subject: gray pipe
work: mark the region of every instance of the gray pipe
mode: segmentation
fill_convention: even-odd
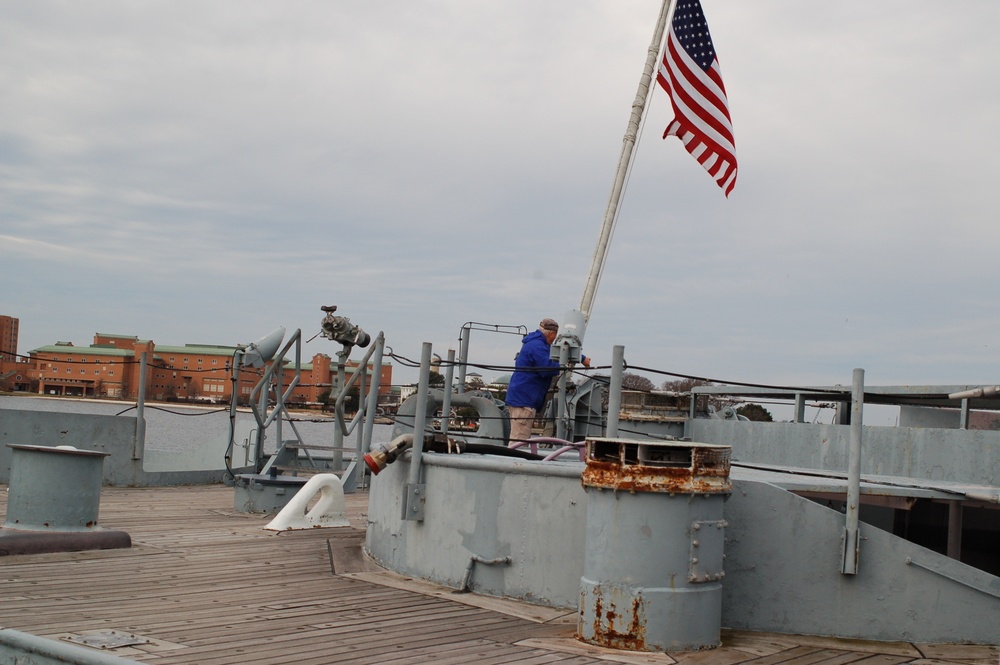
[[[416,413],[414,419],[414,439],[411,451],[411,457],[407,483],[412,486],[420,483],[420,466],[422,461],[428,394],[429,378],[432,350],[432,344],[425,341],[422,346],[422,351],[417,393]]]
[[[556,396],[557,401],[556,408],[556,437],[562,439],[567,439],[566,406],[566,386],[568,378],[567,368],[569,356],[569,346],[564,344],[560,347],[559,358],[560,373],[558,377],[558,388]]]
[[[423,465],[478,471],[485,471],[524,475],[533,475],[575,479],[580,480],[585,464],[577,462],[566,462],[522,460],[511,458],[502,458],[473,455],[456,455],[442,454],[429,452],[423,455]]]
[[[144,437],[145,433],[144,410],[146,393],[147,371],[147,352],[143,351],[140,357],[140,375],[137,399],[136,423],[135,438],[133,444],[133,450],[132,459],[137,460],[142,459],[144,452]]]
[[[373,376],[367,403],[366,424],[364,428],[364,434],[361,455],[370,452],[374,421],[377,411],[383,358],[384,334],[381,330],[375,340],[375,351],[373,361]],[[366,368],[365,364],[362,369]]]
[[[449,349],[447,357],[447,366],[445,372],[445,379],[442,402],[441,432],[447,438],[449,426],[449,419],[452,397],[452,389],[454,374],[454,367],[455,353],[454,349]]]
[[[606,436],[610,438],[617,438],[620,419],[621,401],[624,367],[624,346],[617,345],[613,347],[611,372],[609,392],[608,417],[606,431]]]
[[[468,323],[460,330],[459,351],[459,372],[457,390],[459,394],[463,393],[465,390],[466,366],[467,368],[471,328]]]
[[[860,502],[860,479],[862,436],[862,421],[864,401],[864,369],[855,368],[853,374],[851,416],[850,429],[850,444],[845,532],[842,573],[853,575],[857,573],[860,542],[858,525]]]
[[[470,585],[475,563],[481,563],[487,565],[510,565],[513,559],[509,556],[487,559],[477,555],[472,555],[466,569],[459,591],[463,593],[467,593],[471,591]]]

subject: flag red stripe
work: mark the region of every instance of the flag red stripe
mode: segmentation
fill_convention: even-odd
[[[731,121],[728,111],[724,86],[716,66],[717,62],[706,72],[686,58],[682,51],[678,51],[673,41],[668,40],[668,50],[663,59],[663,65],[667,67],[674,82],[678,84],[678,77],[682,77],[704,103],[698,105],[711,112],[712,119],[719,131],[731,138]],[[687,92],[684,86],[676,85],[676,92],[692,100],[695,100],[694,94]],[[719,116],[725,118],[725,122],[714,120]]]
[[[727,197],[734,187],[738,171],[731,119],[728,108],[728,100],[715,53],[698,0],[685,0],[683,13],[678,7],[671,23],[656,80],[668,94],[675,116],[664,132],[664,136],[675,135],[681,140],[685,148],[702,166],[724,191]],[[675,26],[686,39],[679,39]],[[688,53],[684,47],[685,42],[693,53]]]
[[[713,91],[709,90],[702,80],[704,72],[696,66],[695,71],[683,66],[675,59],[672,66],[668,63],[668,59],[665,55],[664,62],[673,83],[671,99],[676,115],[695,125],[710,138],[712,133],[716,135],[714,142],[727,152],[734,152],[731,124],[724,100],[720,101]],[[681,84],[680,77],[690,85],[686,86]],[[698,96],[688,91],[690,87]]]

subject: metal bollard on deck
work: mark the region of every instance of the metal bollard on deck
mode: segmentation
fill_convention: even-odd
[[[3,527],[27,530],[85,531],[97,526],[104,457],[109,453],[82,450],[69,446],[50,447],[34,445],[9,445],[12,449],[7,517]]]
[[[25,554],[49,552],[130,547],[131,541],[127,533],[97,527],[104,459],[109,453],[83,450],[70,446],[48,446],[7,444],[12,449],[6,520],[0,529],[0,554]]]
[[[731,489],[729,475],[731,447],[697,443],[669,443],[602,438],[587,439],[587,462],[581,479],[588,495],[586,539],[578,630],[580,640],[600,646],[636,651],[688,651],[714,648],[720,645],[721,627],[724,527],[723,504]]]

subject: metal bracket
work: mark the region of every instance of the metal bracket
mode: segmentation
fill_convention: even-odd
[[[859,527],[852,532],[845,527],[842,537],[842,562],[841,573],[847,575],[853,575],[857,574],[860,556],[860,547],[862,538]]]
[[[405,521],[424,521],[424,516],[426,489],[426,484],[407,484],[405,487],[405,500],[403,506],[403,512],[402,519]]]
[[[725,575],[724,569],[707,569],[706,563],[722,563],[724,559],[724,528],[729,525],[725,519],[719,520],[697,520],[693,521],[689,530],[690,548],[688,582],[693,583],[707,583],[720,581]]]

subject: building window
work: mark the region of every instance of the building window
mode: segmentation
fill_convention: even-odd
[[[218,360],[217,359],[213,359],[212,362],[213,365],[217,365],[218,364]]]
[[[108,372],[109,376],[114,376],[114,370],[112,370]]]
[[[66,371],[67,374],[71,374],[72,370],[69,368],[67,368]]]
[[[83,375],[86,373],[86,370],[82,368],[81,367],[80,374]]]

